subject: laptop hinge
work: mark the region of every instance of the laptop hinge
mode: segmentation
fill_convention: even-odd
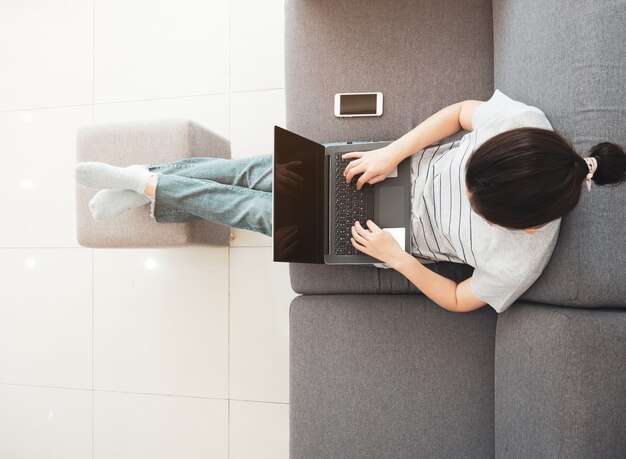
[[[323,177],[325,178],[323,186],[324,194],[324,200],[323,198],[324,205],[323,214],[324,218],[323,227],[323,232],[324,236],[323,243],[323,253],[328,256],[329,250],[330,228],[329,221],[330,205],[329,198],[330,176],[330,156],[325,154],[324,161],[324,172]]]

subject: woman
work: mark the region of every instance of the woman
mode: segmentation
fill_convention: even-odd
[[[501,313],[533,284],[548,263],[557,241],[561,218],[578,204],[582,183],[589,185],[592,178],[599,186],[626,181],[626,155],[620,146],[605,141],[593,147],[588,158],[579,156],[568,141],[553,130],[545,115],[538,109],[513,100],[497,90],[487,102],[469,100],[445,107],[396,141],[379,150],[349,153],[343,156],[352,160],[344,171],[347,182],[356,179],[357,188],[384,180],[402,160],[412,155],[412,234],[411,253],[406,253],[389,234],[370,220],[364,225],[356,221],[352,229],[352,244],[359,250],[379,260],[402,274],[439,306],[454,312],[472,311],[488,304]],[[89,203],[95,219],[111,218],[129,209],[151,202],[151,216],[158,222],[177,222],[200,218],[271,235],[271,156],[260,156],[237,160],[193,158],[160,165],[119,168],[100,163],[78,163],[76,170],[77,182],[93,188],[103,188]],[[472,277],[458,284],[426,268],[423,264],[435,261],[449,261],[469,264],[475,268]],[[297,164],[289,164],[276,171],[276,186],[298,188]],[[460,140],[443,145],[431,145],[462,130],[470,131]]]

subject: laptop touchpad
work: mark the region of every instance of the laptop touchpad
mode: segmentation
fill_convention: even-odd
[[[405,206],[405,186],[382,186],[378,188],[378,197],[376,206],[377,210],[375,223],[380,227],[404,227],[406,207]]]

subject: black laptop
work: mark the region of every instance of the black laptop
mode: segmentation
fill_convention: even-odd
[[[367,219],[374,221],[378,226],[389,231],[406,251],[410,248],[410,158],[403,160],[394,172],[381,182],[356,189],[357,176],[348,185],[342,173],[350,160],[340,158],[346,152],[373,150],[384,147],[392,142],[354,141],[320,144],[275,125],[274,136],[273,191],[273,261],[286,262],[340,264],[372,264],[381,262],[356,250],[351,243],[351,228],[357,219],[365,228]]]

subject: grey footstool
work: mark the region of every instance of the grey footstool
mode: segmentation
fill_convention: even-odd
[[[230,158],[230,142],[193,121],[182,119],[99,124],[81,128],[77,135],[77,162],[96,161],[121,166],[136,164],[157,164],[175,161],[183,158],[207,156],[212,157]],[[229,244],[230,231],[228,227],[201,220],[179,223],[156,223],[150,216],[150,205],[143,206],[106,221],[97,221],[93,219],[88,206],[89,201],[98,191],[76,184],[77,222],[77,239],[80,246],[96,248],[131,247],[168,247],[194,244],[203,245],[225,246]]]

